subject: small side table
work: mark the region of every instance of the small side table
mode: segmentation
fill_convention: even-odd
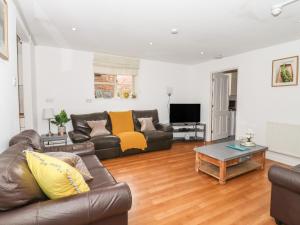
[[[41,135],[41,138],[45,145],[49,145],[47,146],[54,145],[67,145],[68,137],[68,135],[66,134],[62,136],[61,136],[57,134],[53,134],[52,136],[45,135]]]

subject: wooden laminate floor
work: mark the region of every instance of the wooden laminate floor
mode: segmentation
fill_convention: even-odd
[[[267,178],[267,174],[268,168],[275,162],[269,161],[266,162],[266,167],[264,171],[254,171],[236,178],[228,181],[225,185],[219,185],[217,180],[207,175],[201,173],[197,174],[194,169],[194,161],[195,155],[193,151],[193,147],[202,144],[192,143],[177,143],[169,150],[131,156],[115,159],[103,161],[103,163],[110,171],[117,180],[127,182],[131,189],[133,197],[133,206],[129,213],[129,225],[208,225],[274,225],[275,223],[269,215],[270,201],[270,192],[271,186]]]

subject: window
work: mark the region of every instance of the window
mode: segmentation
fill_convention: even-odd
[[[94,56],[93,66],[94,70],[94,80],[95,98],[122,98],[127,99],[136,97],[135,88],[135,77],[138,75],[140,62],[139,59],[125,57],[121,56],[109,55],[105,54],[95,53]]]
[[[134,98],[136,97],[134,89],[134,76],[128,75],[119,75],[97,74],[97,73],[94,75],[95,97],[96,98],[112,98],[116,97],[128,99],[126,98]]]

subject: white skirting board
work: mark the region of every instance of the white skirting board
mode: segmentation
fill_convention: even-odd
[[[271,152],[282,154],[287,156],[288,157],[294,157],[298,158],[297,161],[300,160],[300,125],[285,124],[283,123],[268,122],[267,124],[266,131],[267,136],[266,138],[268,147]],[[274,156],[277,154],[273,154]]]

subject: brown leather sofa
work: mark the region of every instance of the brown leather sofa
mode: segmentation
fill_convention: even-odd
[[[149,110],[137,111],[133,110],[132,112],[135,129],[135,131],[141,132],[140,122],[139,124],[138,118],[153,117],[153,123],[156,129],[155,131],[149,131],[143,133],[146,139],[148,146],[146,150],[132,149],[122,152],[120,148],[120,140],[117,136],[111,135],[107,135],[92,137],[90,137],[91,130],[86,121],[99,120],[106,120],[108,121],[106,126],[107,130],[112,131],[112,127],[109,115],[106,111],[97,113],[77,115],[71,115],[72,124],[74,131],[69,132],[69,136],[74,143],[81,143],[86,141],[90,141],[94,143],[95,147],[96,154],[99,159],[106,159],[135,154],[144,152],[148,152],[157,150],[170,149],[172,145],[173,139],[173,130],[171,126],[159,123],[158,110]]]
[[[272,184],[271,199],[271,212],[270,210],[271,215],[275,220],[278,225],[300,225],[300,165],[294,167],[289,169],[278,166],[272,166],[269,171],[268,177]]]
[[[93,143],[87,142],[82,144],[53,147],[44,147],[39,135],[34,130],[27,130],[14,137],[10,141],[10,146],[7,150],[0,154],[0,225],[65,225],[69,224],[76,225],[128,225],[128,211],[131,207],[132,201],[130,190],[127,184],[123,183],[118,183],[96,157]],[[94,179],[87,183],[92,191],[56,200],[49,200],[42,192],[31,174],[26,162],[23,152],[24,149],[32,149],[38,151],[57,151],[72,152],[81,156]]]

